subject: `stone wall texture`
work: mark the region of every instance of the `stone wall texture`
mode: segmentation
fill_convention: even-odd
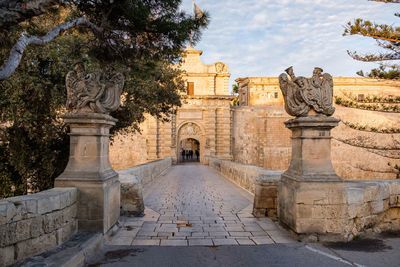
[[[77,188],[56,188],[30,195],[8,198],[0,200],[0,266],[6,266],[23,259],[43,252],[59,245],[68,239],[77,232],[77,221],[76,217],[77,211]]]
[[[277,191],[278,185],[282,171],[273,171],[254,166],[234,162],[213,157],[206,157],[206,164],[213,168],[222,174],[222,175],[241,187],[254,194],[253,213],[256,217],[273,216],[277,216]]]
[[[362,233],[369,232],[379,232],[387,230],[395,231],[400,229],[400,182],[396,180],[388,181],[356,181],[330,182],[298,183],[283,178],[279,191],[279,203],[283,203],[288,210],[284,212],[279,209],[279,218],[285,225],[290,225],[293,230],[307,241],[336,241],[340,240],[347,241],[351,240],[356,236]]]

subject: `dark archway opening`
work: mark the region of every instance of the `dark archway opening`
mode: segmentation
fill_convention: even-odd
[[[180,147],[181,149],[179,154],[180,158],[180,162],[199,162],[200,160],[200,144],[198,140],[192,138],[188,138],[180,141]]]

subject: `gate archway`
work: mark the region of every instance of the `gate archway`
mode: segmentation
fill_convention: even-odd
[[[205,152],[205,137],[204,132],[201,127],[201,126],[196,123],[192,122],[185,122],[181,124],[182,125],[178,128],[177,143],[177,152],[176,150],[178,162],[182,162],[182,156],[181,154],[182,150],[186,149],[185,145],[188,145],[189,140],[194,140],[198,142],[198,144],[194,145],[193,143],[193,145],[198,147],[199,155],[199,159],[202,163]],[[193,158],[196,158],[196,155],[194,153]]]

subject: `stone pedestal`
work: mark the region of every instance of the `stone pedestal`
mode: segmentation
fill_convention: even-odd
[[[343,182],[339,176],[334,171],[331,161],[331,129],[337,126],[340,120],[322,115],[296,118],[285,122],[286,127],[292,131],[292,157],[290,165],[287,171],[282,174],[278,191],[279,215],[279,220],[298,234],[338,234],[343,230],[342,221],[345,205]],[[337,215],[330,217],[327,213],[332,213]],[[330,229],[335,226],[338,229]],[[330,221],[326,221],[329,217]],[[334,218],[338,220],[331,220]]]
[[[105,233],[116,223],[119,217],[120,209],[120,183],[118,179],[118,175],[112,168],[109,161],[109,130],[114,125],[117,120],[108,115],[96,113],[70,113],[62,117],[70,128],[70,153],[68,165],[65,170],[55,181],[55,187],[76,187],[78,190],[78,230],[101,232]]]

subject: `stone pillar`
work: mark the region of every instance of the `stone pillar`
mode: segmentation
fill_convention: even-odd
[[[118,174],[112,169],[109,159],[109,129],[114,126],[117,120],[109,115],[97,113],[69,113],[62,117],[70,128],[70,153],[68,165],[65,170],[55,181],[55,187],[76,187],[78,190],[78,229],[81,230],[105,233],[116,223],[119,218],[120,208],[120,183],[118,179]]]
[[[335,172],[331,160],[331,129],[337,126],[340,120],[335,118],[322,115],[315,115],[317,116],[301,117],[285,122],[285,126],[292,131],[292,156],[289,168],[283,175],[301,181],[337,181],[341,179]]]
[[[312,236],[316,237],[325,236],[332,234],[340,236],[344,228],[343,212],[344,212],[343,182],[339,176],[334,171],[331,160],[331,129],[337,126],[340,120],[322,115],[313,115],[315,116],[301,117],[285,122],[286,127],[292,131],[292,158],[288,170],[282,174],[278,192],[278,201],[279,205],[278,212],[279,221],[301,236]],[[333,217],[329,217],[332,212]]]

